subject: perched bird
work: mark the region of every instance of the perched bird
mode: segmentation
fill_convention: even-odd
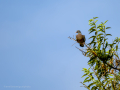
[[[80,30],[78,30],[75,32],[79,34],[76,35],[76,41],[81,45],[79,46],[84,47],[85,41],[85,35],[82,35]]]

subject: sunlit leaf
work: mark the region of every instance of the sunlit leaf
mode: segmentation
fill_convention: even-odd
[[[103,23],[105,24],[108,20],[107,20]]]
[[[95,22],[96,23],[98,20],[95,21]]]
[[[93,19],[99,18],[97,17],[93,17]]]
[[[90,19],[89,22],[93,21],[93,19]]]

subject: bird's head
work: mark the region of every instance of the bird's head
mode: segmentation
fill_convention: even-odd
[[[79,30],[77,30],[76,33],[81,33],[81,31]]]

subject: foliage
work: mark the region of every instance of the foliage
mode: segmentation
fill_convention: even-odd
[[[95,20],[99,17],[92,17],[94,18],[89,20],[89,25],[92,27],[88,30],[89,32],[89,34],[94,33],[94,35],[90,37],[91,41],[90,43],[84,45],[88,48],[84,51],[80,49],[78,48],[81,52],[82,51],[83,55],[90,58],[88,62],[88,64],[90,67],[89,69],[83,68],[84,73],[86,73],[81,77],[86,77],[83,82],[81,82],[84,86],[86,88],[89,90],[120,90],[120,74],[119,70],[120,72],[119,64],[120,66],[120,61],[118,53],[118,45],[120,41],[120,38],[116,37],[113,41],[112,43],[108,43],[108,36],[112,36],[111,34],[107,34],[106,31],[107,30],[111,28],[112,27],[106,27],[105,23],[106,24],[108,20],[103,23],[102,21],[101,24],[96,25],[96,22],[99,20]],[[86,83],[89,83],[89,85],[84,84]],[[71,39],[73,38],[68,37]],[[93,72],[89,71],[92,70]]]

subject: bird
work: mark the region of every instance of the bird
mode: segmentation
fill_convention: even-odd
[[[79,46],[84,47],[85,42],[86,38],[85,40],[85,35],[82,35],[80,30],[78,30],[75,32],[79,34],[76,35],[76,41],[81,45]]]

